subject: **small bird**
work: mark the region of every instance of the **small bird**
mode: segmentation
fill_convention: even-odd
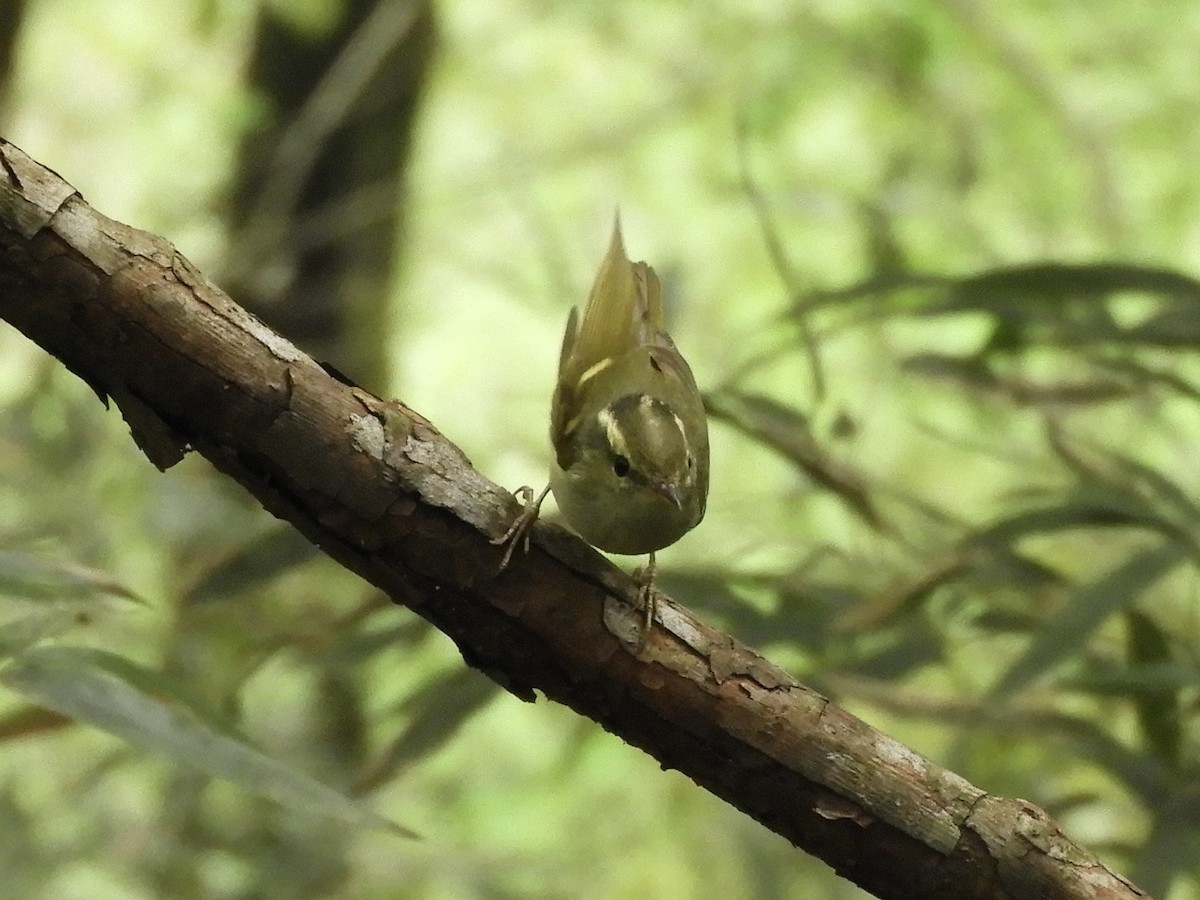
[[[574,307],[566,324],[550,418],[550,436],[554,451],[548,487],[534,500],[532,487],[519,489],[524,508],[506,532],[492,543],[509,543],[499,568],[505,569],[516,544],[523,539],[528,550],[529,531],[548,492],[552,490],[565,519],[583,538],[601,550],[624,555],[650,554],[647,569],[639,573],[644,619],[641,642],[648,636],[655,612],[653,584],[656,551],[670,545],[700,522],[705,513],[709,476],[709,454],[706,412],[692,372],[664,327],[660,279],[645,262],[631,262],[626,256],[618,216],[615,220],[610,245],[593,285],[581,319]]]

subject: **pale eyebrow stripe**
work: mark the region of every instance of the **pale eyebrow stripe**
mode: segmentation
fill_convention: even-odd
[[[687,432],[681,419],[672,409],[671,416],[679,432],[686,458],[691,458],[692,452]]]
[[[628,457],[628,449],[622,432],[610,407],[606,407],[598,413],[597,418],[604,430],[611,449],[619,455]]]
[[[688,439],[687,432],[681,419],[673,410],[671,415],[678,430],[686,453],[690,456],[690,445]]]

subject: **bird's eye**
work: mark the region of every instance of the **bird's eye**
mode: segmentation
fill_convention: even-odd
[[[686,465],[689,470],[693,469],[694,465],[694,458],[689,454],[686,459]]]
[[[616,455],[613,459],[612,466],[614,473],[619,477],[625,477],[630,472],[630,462],[624,455]]]

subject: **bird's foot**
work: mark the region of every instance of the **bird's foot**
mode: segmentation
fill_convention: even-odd
[[[491,539],[490,543],[498,546],[505,545],[505,551],[498,568],[500,572],[504,571],[510,563],[515,547],[523,542],[525,553],[529,550],[532,527],[538,517],[541,505],[550,490],[548,485],[535,500],[533,488],[529,486],[523,486],[514,493],[521,503],[521,509],[504,533],[498,537]]]

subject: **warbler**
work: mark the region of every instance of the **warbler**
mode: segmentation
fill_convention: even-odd
[[[500,566],[503,571],[522,537],[528,549],[529,531],[548,492],[552,490],[562,514],[575,531],[598,549],[625,555],[650,554],[647,568],[639,574],[643,614],[642,643],[649,634],[655,611],[653,588],[656,551],[672,544],[703,520],[709,483],[709,450],[706,413],[693,374],[664,326],[660,280],[646,262],[631,262],[626,255],[618,215],[615,219],[611,239],[581,316],[572,308],[565,330],[550,413],[550,436],[554,454],[547,488],[534,501],[532,487],[518,489],[524,508],[505,533],[492,543],[509,543]]]

